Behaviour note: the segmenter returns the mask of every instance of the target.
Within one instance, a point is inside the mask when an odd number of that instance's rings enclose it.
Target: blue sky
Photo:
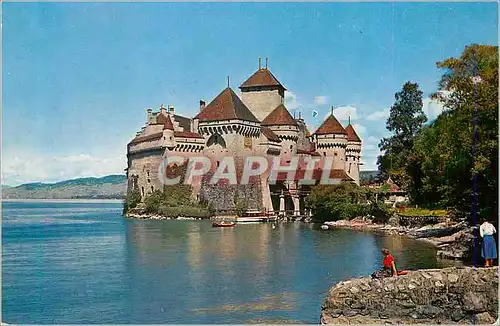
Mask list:
[[[171,104],[183,115],[192,116],[197,113],[200,97],[209,101],[227,85],[226,76],[231,76],[231,85],[234,90],[257,69],[258,57],[269,57],[269,68],[288,90],[286,105],[291,110],[301,110],[313,132],[332,107],[345,126],[349,114],[363,141],[363,170],[375,169],[378,142],[385,134],[385,118],[397,92],[406,80],[418,82],[424,93],[425,110],[433,118],[441,108],[427,97],[436,89],[441,72],[436,67],[435,62],[460,54],[466,45],[473,43],[497,45],[497,3],[166,3],[3,3],[3,108],[2,112],[3,146],[3,183],[11,185],[36,181],[55,181],[76,177],[122,173],[126,165],[126,145],[145,121],[145,108]],[[319,110],[319,116],[312,119],[311,110]]]

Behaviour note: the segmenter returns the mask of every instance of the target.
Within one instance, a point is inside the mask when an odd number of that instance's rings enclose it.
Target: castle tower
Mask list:
[[[165,147],[169,149],[173,149],[176,145],[174,135],[174,126],[169,115],[165,113],[163,109],[162,109],[158,115],[156,117],[156,124],[164,125],[163,126],[163,137],[160,142]]]
[[[262,122],[262,126],[267,127],[273,131],[281,141],[281,155],[293,155],[297,153],[297,143],[299,130],[297,121],[293,119],[289,112],[283,104],[279,104]]]
[[[241,99],[257,118],[261,121],[265,119],[276,107],[284,102],[284,96],[285,88],[267,68],[267,63],[265,68],[261,68],[259,63],[259,69],[240,86],[241,94]]]
[[[195,117],[198,132],[206,139],[206,148],[216,145],[220,145],[219,151],[224,154],[226,149],[238,153],[245,149],[251,150],[256,148],[260,134],[260,122],[252,113],[232,89],[228,86],[206,106],[200,106],[200,111]],[[210,149],[215,155],[217,152]]]
[[[349,120],[348,126],[345,129],[347,133],[347,139],[348,141],[346,149],[346,161],[345,170],[348,175],[353,178],[356,184],[359,185],[359,172],[361,163],[360,160],[361,147],[362,143],[361,140],[355,131]]]
[[[347,138],[347,132],[334,116],[333,109],[331,114],[316,131],[313,135],[313,141],[316,145],[316,151],[323,156],[333,157],[333,169],[341,170],[345,170],[346,156],[346,150],[348,141]]]

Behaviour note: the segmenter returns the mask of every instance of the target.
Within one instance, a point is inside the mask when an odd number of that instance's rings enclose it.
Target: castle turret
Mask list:
[[[359,185],[359,172],[361,163],[360,160],[360,156],[362,143],[361,140],[355,131],[349,120],[349,123],[345,130],[346,130],[347,134],[347,141],[348,139],[346,150],[346,160],[345,171],[350,177],[354,179],[355,183]]]
[[[174,126],[171,120],[170,116],[162,112],[160,112],[156,119],[157,124],[162,124],[163,126],[163,137],[161,140],[162,145],[167,148],[172,149],[175,147],[174,130]]]
[[[347,143],[348,143],[347,136],[347,132],[335,117],[332,110],[331,114],[316,131],[313,135],[313,141],[316,145],[316,151],[323,156],[328,156],[333,157],[333,169],[345,170],[345,162]]]
[[[297,143],[299,130],[297,121],[293,119],[289,112],[283,104],[279,104],[262,122],[262,126],[269,127],[277,136],[281,141],[281,153],[286,155],[287,154],[294,155],[297,151]]]
[[[251,150],[257,147],[260,134],[260,122],[252,113],[230,87],[227,87],[207,105],[203,107],[196,117],[198,128],[198,132],[206,139],[207,147],[214,145],[219,145],[224,149],[228,149],[237,153],[243,149],[247,149]],[[217,151],[211,150],[215,155]]]
[[[257,118],[261,121],[265,119],[276,107],[284,102],[284,93],[286,89],[268,69],[267,70],[267,63],[265,68],[261,68],[259,64],[259,69],[240,86],[241,94],[241,99]]]

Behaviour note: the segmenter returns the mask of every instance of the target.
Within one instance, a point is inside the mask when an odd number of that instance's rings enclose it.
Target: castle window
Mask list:
[[[147,175],[149,178],[149,171],[147,171]]]
[[[173,138],[174,137],[170,136],[170,140],[173,140]]]
[[[154,192],[154,188],[155,187],[151,186],[151,192]]]
[[[163,137],[163,140],[166,140],[166,137]]]
[[[148,183],[151,183],[151,180],[149,179],[147,179]]]
[[[144,187],[141,187],[141,196],[144,197]]]
[[[290,150],[294,149],[293,148],[293,145],[290,145]]]
[[[324,152],[324,156],[328,155],[326,154],[328,153]]]
[[[337,156],[337,153],[335,151],[334,156]]]
[[[218,168],[220,164],[220,161],[218,161],[216,162],[217,166]]]

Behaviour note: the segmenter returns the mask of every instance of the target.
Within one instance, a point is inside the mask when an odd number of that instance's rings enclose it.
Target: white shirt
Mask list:
[[[480,227],[480,236],[483,237],[486,235],[492,235],[497,232],[496,231],[495,227],[490,223],[488,222],[484,222]]]

